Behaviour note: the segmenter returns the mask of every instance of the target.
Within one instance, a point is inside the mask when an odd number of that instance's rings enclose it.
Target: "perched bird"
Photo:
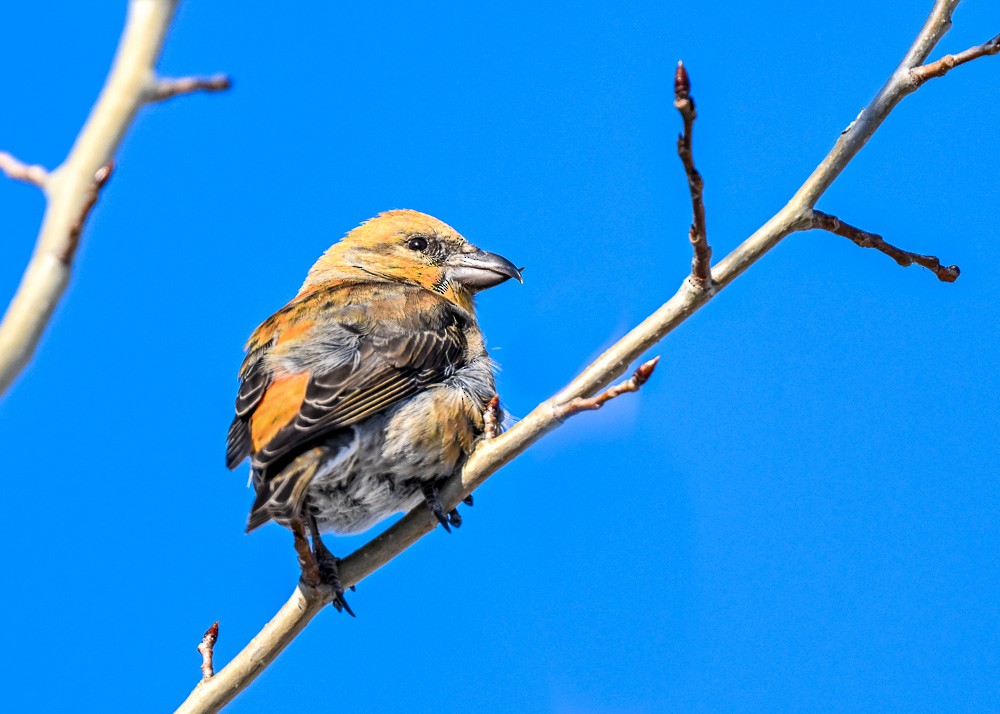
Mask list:
[[[227,438],[227,467],[234,469],[249,455],[256,496],[247,523],[248,532],[273,519],[292,530],[304,578],[311,585],[325,584],[332,589],[334,606],[349,611],[337,574],[337,560],[322,543],[320,533],[355,534],[394,514],[426,502],[446,529],[462,522],[456,510],[446,514],[437,495],[437,485],[459,468],[484,431],[484,411],[496,392],[492,367],[474,311],[474,294],[512,278],[521,281],[521,270],[503,257],[477,249],[451,227],[430,216],[409,209],[384,212],[351,231],[314,263],[297,295],[256,329],[247,343],[233,419]]]

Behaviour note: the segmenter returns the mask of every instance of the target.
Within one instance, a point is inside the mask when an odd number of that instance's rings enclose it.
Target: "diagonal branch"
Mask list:
[[[917,264],[933,272],[942,282],[953,282],[960,276],[960,269],[956,265],[942,266],[938,258],[934,256],[926,256],[901,249],[888,243],[879,235],[867,232],[843,222],[835,216],[814,210],[812,216],[810,228],[823,230],[849,239],[859,246],[865,248],[873,248],[891,257],[901,266],[906,267]]]
[[[9,176],[35,184],[45,190],[47,205],[33,254],[15,294],[0,324],[0,395],[6,390],[30,359],[69,281],[75,251],[87,217],[96,199],[95,180],[102,168],[108,165],[138,111],[157,90],[154,69],[165,34],[173,18],[178,0],[130,0],[125,25],[110,72],[99,96],[65,161],[50,173],[40,167],[24,165],[8,154],[0,154],[0,166]],[[216,78],[212,88],[223,88]],[[195,89],[209,89],[199,85]]]
[[[693,218],[689,233],[689,239],[693,247],[692,278],[699,286],[711,288],[713,284],[711,270],[711,259],[712,251],[708,242],[703,197],[704,185],[702,177],[694,165],[692,142],[693,125],[697,115],[694,100],[690,95],[690,81],[684,63],[679,61],[676,69],[674,87],[675,100],[674,105],[681,114],[683,121],[683,132],[677,138],[677,151],[686,172],[692,204]]]
[[[485,480],[561,423],[556,414],[576,398],[588,398],[608,386],[626,371],[629,364],[702,307],[715,295],[685,280],[669,300],[607,350],[557,394],[542,403],[506,432],[491,440],[482,442],[469,458],[461,473],[448,480],[438,494],[446,510],[454,507]],[[835,180],[899,102],[918,87],[909,72],[923,62],[950,26],[950,17],[959,0],[936,0],[929,16],[900,65],[869,105],[837,140],[833,148],[784,207],[718,264],[712,274],[718,291],[724,288],[789,234],[812,227],[814,203]],[[208,681],[199,683],[176,712],[186,714],[216,712],[252,682],[323,608],[328,600],[317,590],[299,587],[275,616],[231,662]],[[339,563],[339,575],[344,588],[357,583],[393,559],[436,527],[437,521],[426,508],[417,508]]]

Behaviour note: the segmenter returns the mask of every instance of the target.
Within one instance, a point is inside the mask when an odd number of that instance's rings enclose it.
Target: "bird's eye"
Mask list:
[[[418,236],[409,239],[407,243],[407,247],[412,250],[421,252],[427,249],[428,243],[424,237]]]

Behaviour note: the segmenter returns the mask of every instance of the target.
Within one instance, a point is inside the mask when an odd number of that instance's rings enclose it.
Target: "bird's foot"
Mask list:
[[[437,489],[435,484],[428,484],[423,489],[426,502],[438,521],[449,534],[453,525],[456,528],[460,527],[462,521],[456,509],[446,514],[437,493]]]
[[[446,514],[451,525],[456,528],[460,527],[463,521],[461,516],[457,508]],[[474,501],[472,494],[468,494],[463,500],[462,503],[472,508]]]
[[[318,536],[313,537],[313,553],[318,566],[320,585],[329,589],[332,597],[331,603],[338,612],[346,612],[354,618],[355,614],[351,609],[344,596],[345,592],[339,577],[339,565],[340,559],[333,555]],[[356,590],[352,585],[351,590]]]
[[[443,505],[438,496],[437,492],[437,488],[435,484],[431,484],[424,487],[424,495],[427,504],[439,522],[447,532],[451,533],[451,528],[457,528],[461,527],[463,520],[456,507],[446,514]],[[470,494],[463,499],[462,503],[471,507],[473,504],[473,496]]]

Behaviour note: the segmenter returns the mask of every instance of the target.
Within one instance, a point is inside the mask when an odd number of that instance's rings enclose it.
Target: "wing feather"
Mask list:
[[[467,348],[465,334],[470,315],[427,290],[404,285],[380,286],[378,295],[387,312],[381,317],[372,309],[360,309],[350,296],[357,293],[357,286],[339,286],[306,296],[305,300],[321,300],[325,318],[313,325],[316,313],[300,303],[282,309],[287,315],[311,315],[309,329],[285,326],[284,333],[295,337],[286,341],[274,317],[264,324],[275,328],[274,339],[258,348],[259,355],[251,362],[249,354],[240,375],[242,380],[236,403],[237,416],[231,429],[226,461],[232,469],[252,450],[253,465],[265,481],[278,472],[283,465],[334,432],[357,423],[404,400],[447,378],[464,363]],[[301,365],[308,376],[300,404],[288,404],[288,419],[283,426],[273,422],[267,431],[259,431],[254,421],[259,407],[286,377],[276,378],[272,372],[279,351],[281,365]]]
[[[271,381],[271,376],[265,367],[263,358],[267,348],[262,347],[249,352],[241,369],[241,381],[235,404],[235,416],[231,423],[227,437],[226,465],[230,469],[234,469],[252,452],[252,440],[249,421],[250,416],[260,403]]]

